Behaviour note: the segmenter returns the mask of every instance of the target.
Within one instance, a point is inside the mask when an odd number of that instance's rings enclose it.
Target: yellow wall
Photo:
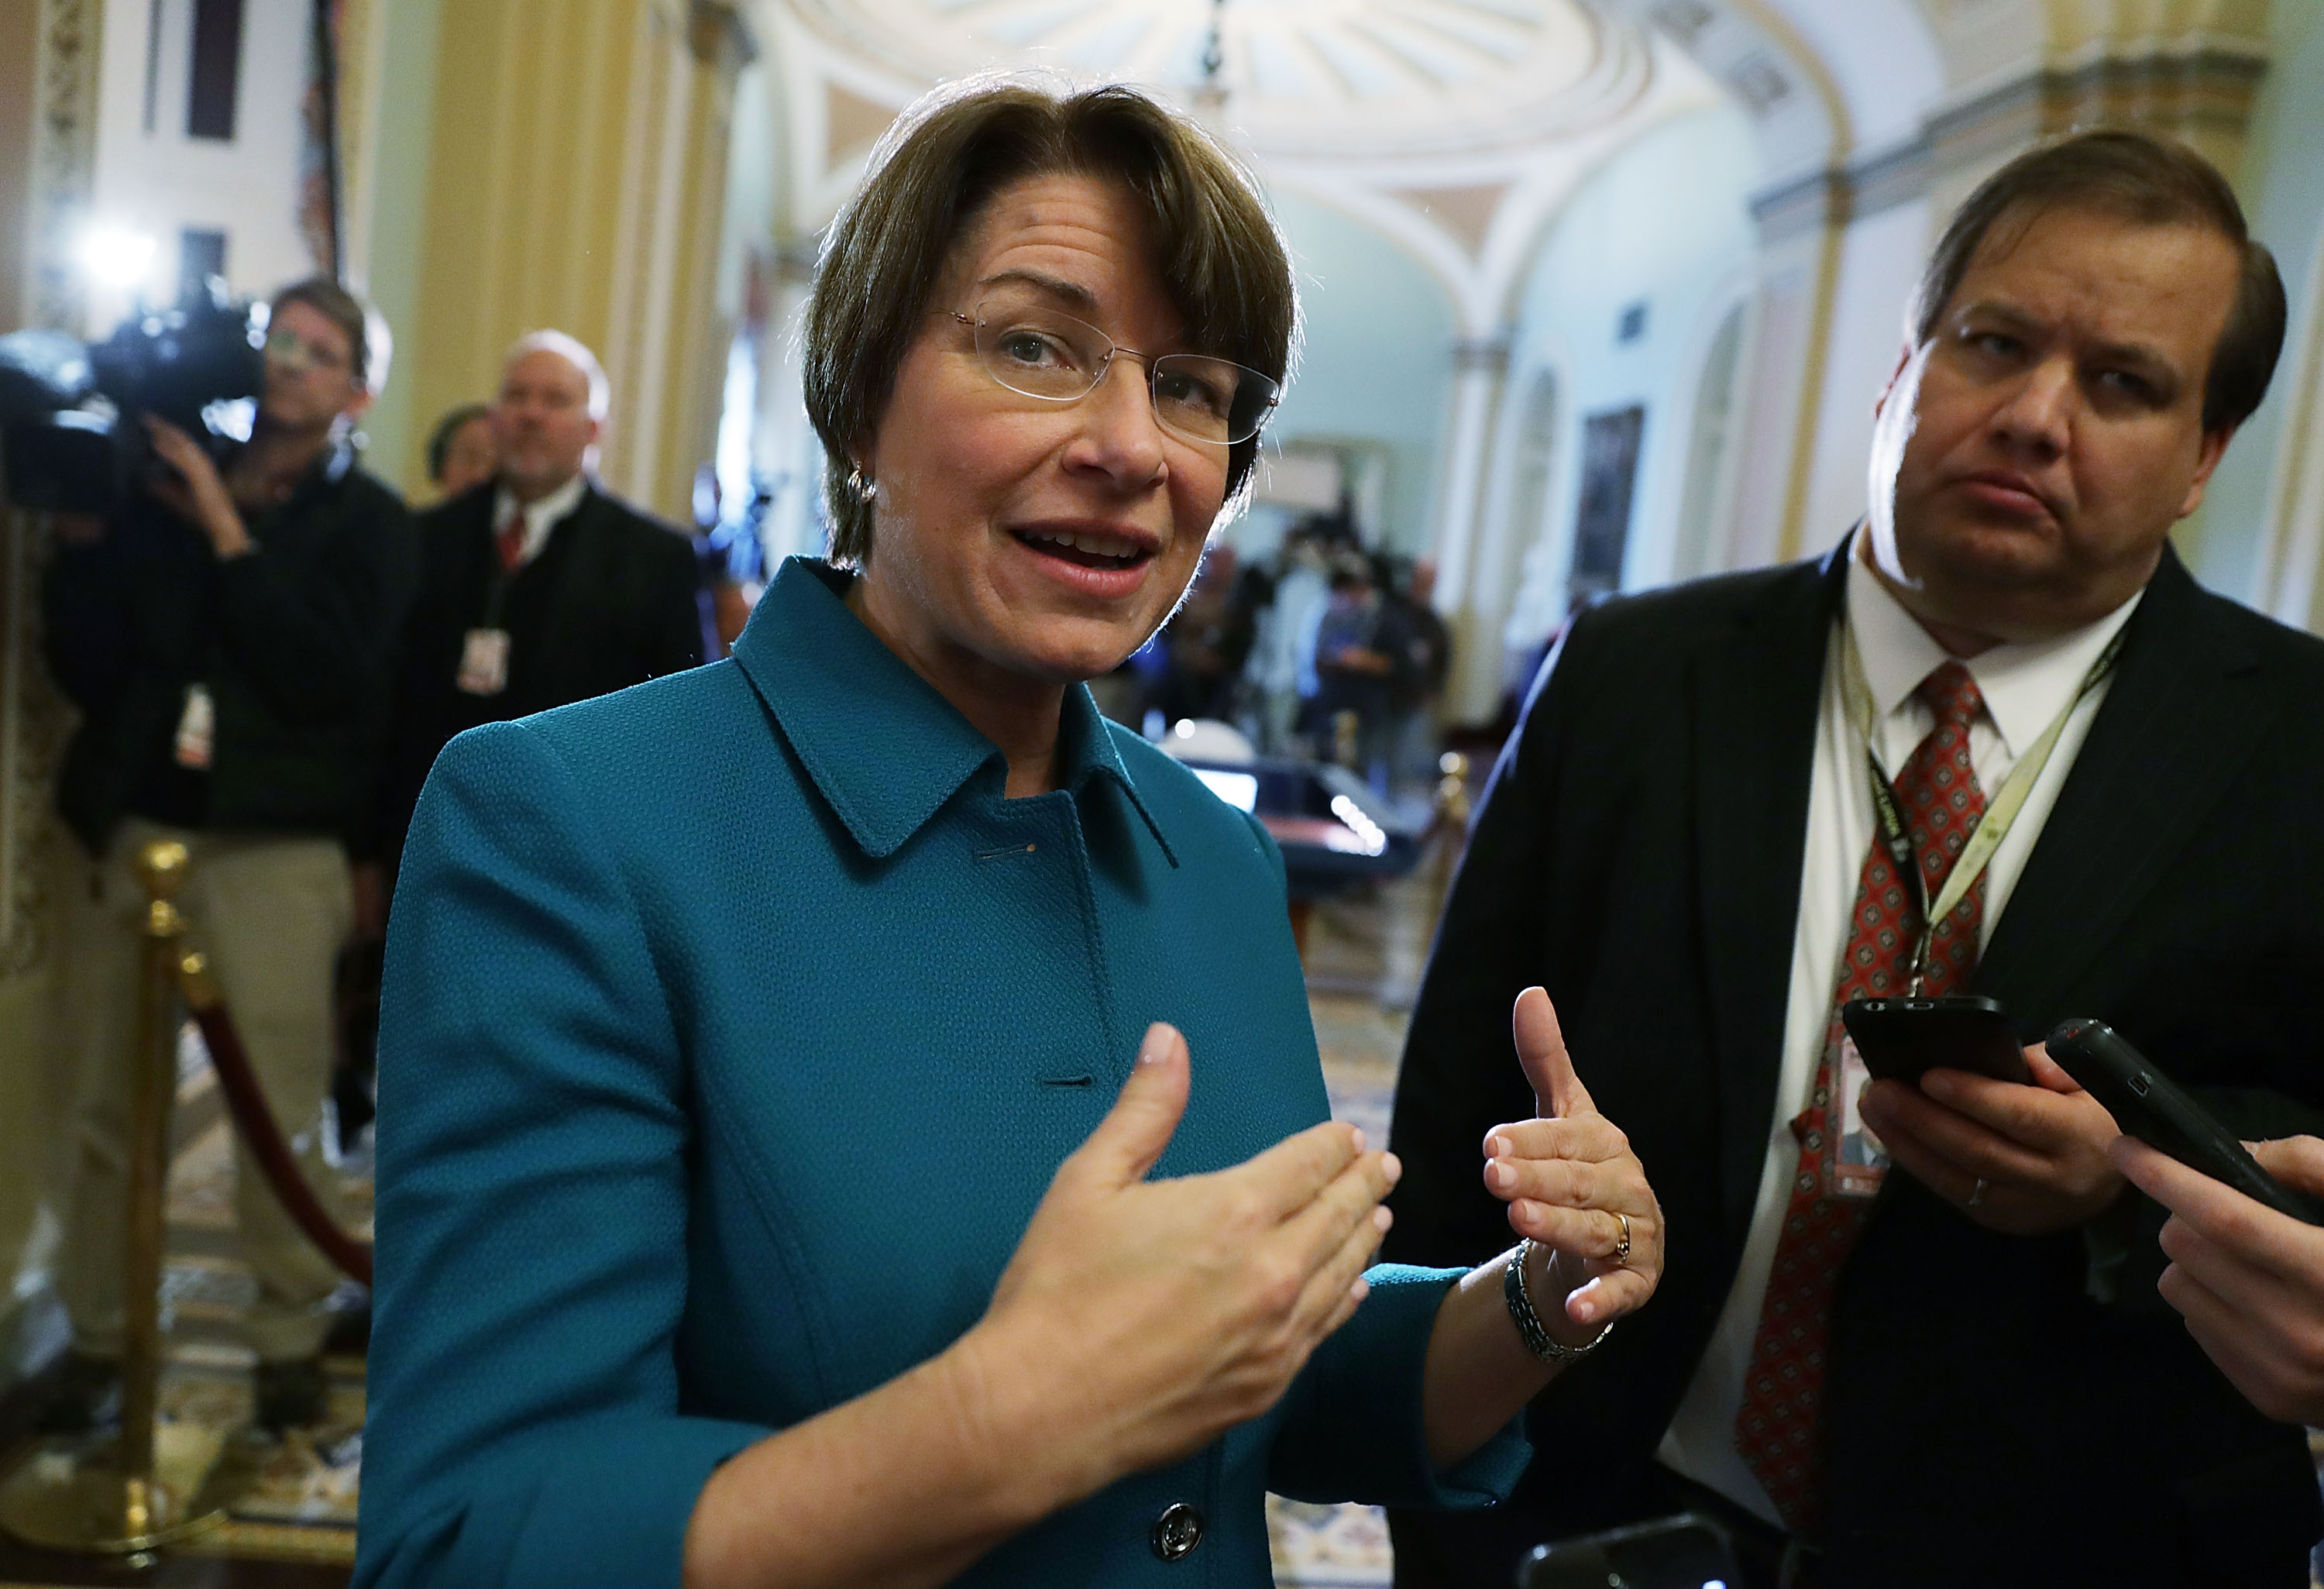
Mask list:
[[[31,207],[35,96],[34,86],[38,41],[38,6],[30,0],[0,0],[0,334],[23,326],[32,265],[27,246],[32,232]]]
[[[688,32],[689,12],[670,0],[464,0],[443,7],[439,24],[415,310],[399,331],[401,372],[412,417],[400,457],[381,461],[411,485],[424,477],[420,454],[435,415],[493,392],[503,348],[525,331],[553,325],[587,342],[606,364],[614,395],[601,471],[610,486],[684,523],[694,467],[711,455],[724,340],[711,296],[724,189],[732,66]]]

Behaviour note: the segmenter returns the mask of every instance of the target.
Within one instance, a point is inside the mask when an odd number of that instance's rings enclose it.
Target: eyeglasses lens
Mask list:
[[[330,350],[292,331],[278,330],[267,335],[263,350],[267,357],[293,372],[301,374],[315,369],[336,371],[344,367],[345,362]]]
[[[982,301],[975,309],[976,344],[983,367],[1000,385],[1022,394],[1058,402],[1074,402],[1092,392],[1104,373],[1116,345],[1094,326],[1042,307],[1002,299]],[[1202,355],[1176,354],[1152,358],[1148,383],[1157,423],[1176,434],[1201,444],[1232,445],[1255,436],[1277,399],[1279,385],[1264,374],[1227,360]]]

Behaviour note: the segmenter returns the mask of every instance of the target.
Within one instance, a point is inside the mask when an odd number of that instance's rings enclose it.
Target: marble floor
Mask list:
[[[1432,854],[1410,877],[1365,895],[1322,902],[1311,915],[1304,953],[1313,1016],[1333,1114],[1360,1125],[1374,1142],[1385,1142],[1406,1022],[1441,903],[1444,880],[1443,858]],[[1369,1589],[1392,1581],[1392,1556],[1384,1515],[1362,1505],[1318,1506],[1270,1498],[1269,1514],[1277,1582],[1284,1589]]]

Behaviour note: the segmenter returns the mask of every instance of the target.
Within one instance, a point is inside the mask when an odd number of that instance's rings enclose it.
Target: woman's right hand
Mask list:
[[[1046,1467],[1064,1505],[1126,1474],[1178,1459],[1274,1405],[1318,1344],[1349,1318],[1365,1294],[1361,1277],[1390,1221],[1381,1202],[1400,1172],[1392,1156],[1365,1150],[1361,1132],[1346,1123],[1320,1123],[1240,1165],[1216,1173],[1147,1181],[1182,1117],[1190,1085],[1186,1043],[1172,1026],[1149,1027],[1132,1072],[1108,1116],[1057,1171],[999,1284],[984,1319],[955,1345],[993,1437]]]

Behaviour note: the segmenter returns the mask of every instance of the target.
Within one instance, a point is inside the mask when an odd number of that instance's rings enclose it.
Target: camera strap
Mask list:
[[[2018,760],[1987,802],[1986,809],[1933,901],[1928,897],[1926,876],[1916,858],[1905,816],[1876,747],[1879,715],[1850,620],[1841,623],[1841,683],[1844,705],[1862,746],[1879,835],[1899,873],[1910,878],[1921,912],[1921,929],[1911,963],[1910,992],[1917,997],[1924,983],[1936,925],[1960,906],[2002,845],[2050,760],[2072,713],[2106,679],[2118,660],[2128,625],[2118,628],[2084,677],[2071,699]]]

